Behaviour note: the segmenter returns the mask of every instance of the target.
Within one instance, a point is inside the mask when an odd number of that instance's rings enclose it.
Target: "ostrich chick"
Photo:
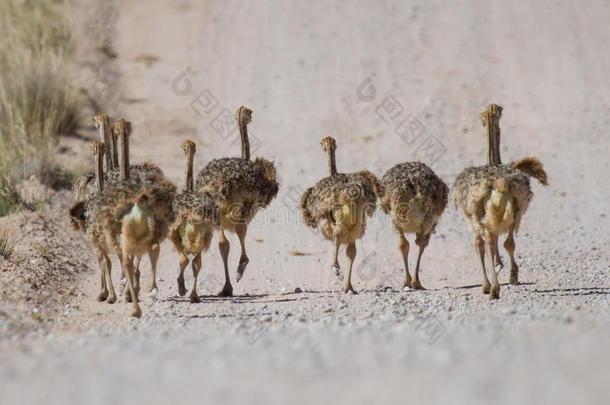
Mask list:
[[[518,268],[514,256],[515,247],[514,233],[518,231],[521,220],[533,196],[530,186],[529,177],[535,177],[542,185],[547,185],[547,175],[541,162],[536,158],[530,157],[505,165],[500,162],[500,131],[499,122],[503,108],[492,103],[480,116],[482,124],[486,127],[488,142],[488,158],[487,165],[476,167],[469,167],[463,170],[456,179],[450,196],[456,208],[460,207],[468,221],[474,234],[474,243],[480,260],[483,276],[483,292],[490,295],[490,299],[499,298],[500,289],[495,266],[503,267],[497,245],[499,234],[508,233],[504,246],[510,256],[510,284],[518,285]],[[491,287],[487,275],[485,264],[485,246],[486,246],[491,269]]]
[[[103,156],[105,152],[105,145],[100,142],[93,142],[91,145],[95,163],[95,175],[91,177],[96,180],[96,187],[95,194],[91,193],[86,200],[77,201],[70,209],[69,214],[74,229],[88,233],[90,225],[87,219],[87,212],[89,207],[93,205],[97,201],[95,197],[102,193],[104,184],[103,167]],[[116,295],[111,280],[111,262],[108,256],[110,250],[102,233],[98,235],[94,238],[90,238],[92,246],[96,254],[100,268],[101,286],[101,291],[97,298],[100,301],[106,301],[111,304],[116,302]]]
[[[219,296],[232,296],[233,288],[229,279],[228,266],[229,242],[225,235],[225,231],[237,233],[241,247],[241,254],[237,270],[236,282],[239,282],[249,261],[245,246],[245,238],[248,225],[258,210],[267,207],[276,196],[278,191],[278,183],[276,179],[276,171],[272,162],[260,157],[250,161],[250,148],[246,125],[252,121],[252,111],[242,105],[237,111],[236,117],[240,131],[242,154],[241,158],[222,158],[211,161],[197,176],[195,188],[196,192],[208,192],[222,199],[222,207],[220,215],[219,248],[223,260],[225,277],[225,284]]]
[[[201,266],[201,258],[202,252],[208,251],[213,234],[213,229],[220,225],[219,210],[215,197],[206,192],[193,192],[193,158],[196,151],[196,144],[188,139],[181,145],[186,157],[186,179],[185,190],[174,198],[173,208],[175,220],[169,231],[169,238],[174,248],[180,255],[180,272],[177,280],[179,293],[183,297],[186,293],[184,278],[184,270],[189,263],[188,254],[192,255],[193,286],[190,295],[190,303],[199,302],[199,296],[197,292],[197,279]]]
[[[351,283],[351,277],[353,262],[356,255],[356,246],[355,241],[364,235],[366,226],[366,216],[372,216],[376,208],[376,193],[380,191],[380,186],[375,176],[370,171],[364,171],[347,174],[337,172],[335,158],[336,143],[333,137],[327,137],[321,140],[322,149],[328,154],[328,160],[330,176],[322,179],[312,187],[305,191],[301,200],[301,208],[304,220],[306,225],[313,228],[319,227],[327,240],[334,241],[335,245],[333,268],[338,276],[340,269],[338,262],[338,251],[341,245],[347,245],[346,254],[348,261],[348,272],[343,291],[355,293]]]
[[[131,180],[133,185],[153,183],[165,189],[169,199],[172,201],[175,195],[176,188],[165,176],[161,169],[153,163],[147,162],[139,164],[131,165],[129,161],[130,157],[129,148],[129,137],[132,132],[131,123],[124,118],[115,122],[112,127],[111,138],[113,145],[117,146],[117,140],[121,141],[121,149],[120,159],[124,161],[118,163],[116,168],[106,173],[106,181],[110,184],[122,181],[124,175]],[[148,253],[151,265],[152,281],[149,296],[154,297],[157,293],[156,274],[157,264],[160,253],[160,244],[166,237],[169,224],[166,226],[162,227],[155,239],[159,239],[159,243],[153,244]],[[138,294],[140,286],[140,272],[139,268],[141,259],[139,257],[136,262],[135,271],[135,286],[136,294]],[[131,301],[131,294],[126,287],[124,291],[126,301]],[[112,150],[113,161],[116,161],[117,152]],[[127,173],[122,173],[122,170],[127,170]]]
[[[105,254],[113,252],[119,255],[130,293],[130,299],[134,307],[132,315],[136,317],[141,317],[141,311],[138,305],[137,292],[134,286],[134,277],[133,258],[139,259],[155,245],[160,243],[167,234],[169,225],[173,220],[171,205],[173,195],[167,187],[135,177],[130,178],[127,151],[127,133],[123,131],[121,138],[121,155],[119,161],[121,180],[107,184],[103,192],[98,194],[86,202],[86,211],[82,215],[86,223],[86,228],[93,245],[103,249]],[[108,273],[107,282],[112,285]]]
[[[419,277],[420,261],[424,250],[428,245],[431,234],[435,231],[436,223],[446,207],[448,199],[448,186],[426,165],[419,162],[406,162],[395,166],[386,172],[381,181],[381,191],[379,197],[382,210],[387,214],[391,215],[393,225],[399,235],[399,247],[403,257],[405,272],[405,279],[403,287],[411,287],[415,289],[423,289]],[[409,272],[408,263],[409,243],[403,233],[416,233],[416,238],[415,242],[418,247],[418,252],[413,279]]]

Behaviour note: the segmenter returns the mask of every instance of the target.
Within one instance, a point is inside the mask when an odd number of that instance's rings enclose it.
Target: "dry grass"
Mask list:
[[[0,234],[0,256],[3,256],[5,259],[10,260],[14,252],[14,249],[8,238],[8,235],[6,231],[1,231]]]
[[[0,4],[0,216],[12,212],[18,205],[15,190],[16,183],[34,173],[45,184],[55,185],[57,170],[53,155],[53,150],[58,135],[73,132],[78,122],[78,99],[76,89],[70,85],[70,78],[66,68],[66,58],[71,48],[71,37],[67,21],[53,2],[37,0],[24,1],[2,0]]]

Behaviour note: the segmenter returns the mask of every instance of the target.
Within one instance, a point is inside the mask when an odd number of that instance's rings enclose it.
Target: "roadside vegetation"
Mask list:
[[[0,256],[4,257],[5,259],[10,260],[13,254],[14,250],[14,249],[8,238],[8,234],[5,230],[1,230],[3,231],[0,231]]]
[[[68,182],[71,175],[60,169],[53,155],[58,136],[73,131],[78,123],[79,107],[77,90],[71,83],[67,65],[72,45],[69,25],[56,1],[28,0],[0,0],[0,217],[13,212],[21,205],[15,188],[20,181],[34,175],[42,182],[50,186],[61,186]]]

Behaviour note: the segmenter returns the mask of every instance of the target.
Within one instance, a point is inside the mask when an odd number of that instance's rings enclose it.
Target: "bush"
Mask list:
[[[19,206],[14,188],[19,181],[34,174],[44,183],[51,184],[57,171],[53,151],[58,135],[71,132],[76,128],[79,116],[77,90],[71,85],[67,65],[67,58],[71,49],[71,37],[67,21],[54,3],[38,0],[30,1],[0,0],[0,215],[5,215]]]

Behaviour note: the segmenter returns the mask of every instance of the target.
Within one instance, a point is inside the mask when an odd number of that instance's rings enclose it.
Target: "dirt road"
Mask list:
[[[127,318],[131,308],[123,302],[111,306],[94,302],[99,280],[94,259],[77,286],[79,292],[47,335],[0,341],[1,403],[104,403],[200,401],[206,403],[384,403],[423,400],[433,403],[608,403],[610,364],[609,198],[610,100],[609,5],[605,2],[525,2],[479,1],[448,5],[440,1],[341,2],[205,1],[116,1],[103,6],[116,58],[107,60],[109,76],[101,79],[109,114],[133,121],[132,161],[153,160],[180,186],[184,167],[180,143],[187,138],[197,141],[196,171],[216,156],[238,156],[237,133],[221,125],[223,116],[243,104],[253,109],[252,154],[274,160],[282,181],[277,200],[250,225],[247,241],[250,264],[232,299],[215,298],[224,278],[215,239],[204,260],[199,285],[203,303],[193,305],[176,294],[177,256],[165,242],[159,266],[160,290],[156,300],[147,300],[141,321]],[[502,158],[507,161],[535,154],[545,163],[551,186],[533,185],[535,196],[516,239],[521,286],[502,285],[500,301],[490,302],[480,291],[480,272],[466,223],[454,207],[448,207],[424,256],[421,278],[426,291],[401,291],[401,256],[387,217],[378,211],[358,247],[353,285],[361,294],[343,295],[330,269],[331,245],[302,224],[297,204],[303,190],[327,174],[326,162],[318,140],[330,134],[338,140],[338,170],[348,172],[367,168],[379,176],[397,162],[422,159],[450,185],[463,166],[484,163],[486,146],[478,115],[491,102],[502,104]],[[90,1],[70,7],[74,19],[99,7]],[[239,258],[239,240],[231,235],[232,278]],[[148,282],[148,261],[144,259],[144,287]]]

